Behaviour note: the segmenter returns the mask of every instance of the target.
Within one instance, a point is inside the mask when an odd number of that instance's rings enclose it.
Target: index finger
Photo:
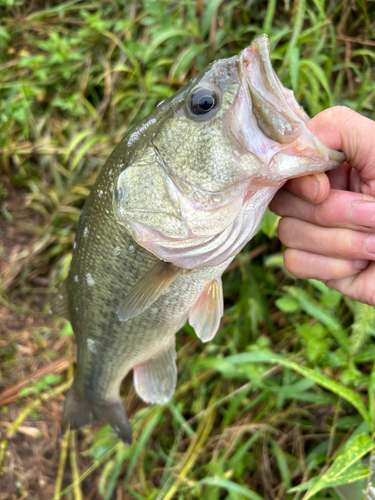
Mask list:
[[[330,148],[343,151],[350,166],[360,172],[360,175],[363,182],[361,189],[364,194],[375,195],[375,148],[374,144],[375,130],[375,122],[367,118],[344,106],[338,106],[336,107],[328,108],[317,115],[307,123],[308,129]]]

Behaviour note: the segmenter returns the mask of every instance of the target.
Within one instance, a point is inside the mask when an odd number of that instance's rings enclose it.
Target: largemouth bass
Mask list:
[[[326,148],[306,127],[307,116],[297,103],[292,92],[282,86],[271,65],[268,37],[263,34],[238,55],[226,60],[213,62],[175,94],[160,105],[119,143],[102,169],[82,211],[73,248],[73,258],[65,287],[55,305],[55,310],[69,319],[77,338],[78,347],[76,376],[66,399],[62,421],[62,430],[80,428],[100,420],[110,424],[121,440],[128,444],[132,441],[131,428],[119,395],[121,381],[133,368],[135,389],[144,402],[166,403],[175,390],[177,376],[175,346],[175,334],[188,319],[203,343],[212,339],[218,329],[223,310],[221,275],[234,257],[255,234],[265,211],[274,194],[288,179],[333,168],[344,162],[344,154]]]

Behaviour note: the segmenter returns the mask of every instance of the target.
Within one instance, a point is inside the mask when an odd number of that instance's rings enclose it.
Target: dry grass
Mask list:
[[[212,343],[202,346],[187,325],[178,336],[179,386],[169,405],[148,407],[137,399],[129,376],[122,386],[134,430],[135,444],[128,449],[118,442],[108,427],[97,426],[62,438],[58,432],[64,393],[70,383],[75,362],[73,337],[68,323],[51,320],[47,314],[49,297],[63,282],[69,267],[74,233],[81,208],[102,164],[126,131],[215,57],[227,57],[238,52],[262,31],[270,35],[274,65],[285,86],[294,88],[297,98],[311,115],[334,104],[345,104],[374,119],[375,3],[367,1],[253,1],[249,2],[155,1],[52,2],[0,0],[0,213],[0,391],[0,499],[191,499],[301,500],[304,494],[289,489],[328,470],[341,446],[357,431],[370,437],[373,427],[371,371],[375,354],[375,324],[373,310],[346,300],[315,282],[293,281],[282,268],[280,243],[274,238],[277,221],[268,213],[261,231],[232,265],[224,280],[225,314],[219,334]],[[322,489],[313,499],[339,499],[332,488]],[[364,442],[353,463],[372,452]],[[241,363],[234,355],[247,353],[253,362]],[[327,378],[316,381],[309,368]],[[296,359],[300,372],[286,360]]]

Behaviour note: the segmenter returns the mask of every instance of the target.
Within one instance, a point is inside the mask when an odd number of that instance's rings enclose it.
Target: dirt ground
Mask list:
[[[38,395],[51,389],[40,385],[45,376],[52,375],[60,377],[60,384],[66,381],[69,367],[74,361],[72,337],[60,337],[52,319],[43,312],[49,295],[35,293],[31,297],[24,293],[20,284],[24,278],[23,273],[27,267],[28,251],[35,238],[35,233],[31,228],[39,222],[39,215],[24,208],[25,204],[24,194],[11,188],[8,200],[0,200],[0,372],[0,470],[2,461],[3,468],[0,477],[0,500],[51,500],[54,495],[61,448],[60,422],[64,394],[58,394],[28,410],[38,399]],[[85,500],[98,499],[95,475],[82,484],[82,490]],[[72,483],[71,466],[67,459],[61,490]],[[78,470],[84,470],[92,464],[92,460],[76,453]],[[42,276],[30,276],[28,285],[46,287],[48,280]],[[26,410],[28,415],[14,431],[11,426]],[[75,436],[75,443],[85,440],[83,435]],[[79,443],[80,451],[86,447],[84,443]],[[26,394],[29,387],[37,391]]]

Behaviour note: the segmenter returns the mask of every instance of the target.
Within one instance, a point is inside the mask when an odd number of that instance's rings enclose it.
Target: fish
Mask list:
[[[232,260],[256,233],[269,202],[288,179],[331,169],[341,165],[345,158],[343,153],[329,149],[306,128],[308,116],[298,104],[292,91],[283,87],[271,65],[269,39],[262,34],[239,54],[227,59],[214,61],[127,133],[106,161],[86,201],[79,220],[68,277],[52,308],[55,315],[69,319],[77,339],[77,366],[74,381],[66,396],[61,425],[63,433],[69,427],[74,430],[102,421],[107,422],[123,442],[130,446],[132,439],[132,430],[120,397],[120,384],[132,369],[135,390],[144,402],[164,405],[173,395],[177,380],[175,338],[178,331],[188,320],[201,341],[208,342],[216,335],[224,309],[221,276]]]

